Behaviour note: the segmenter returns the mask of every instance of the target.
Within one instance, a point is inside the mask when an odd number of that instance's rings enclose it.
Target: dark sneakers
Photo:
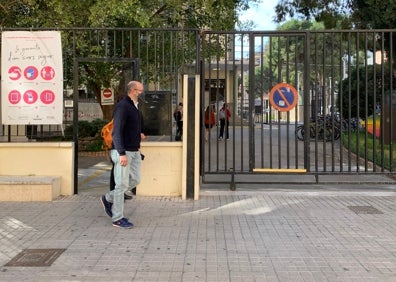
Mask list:
[[[106,213],[109,217],[112,217],[112,203],[108,202],[106,199],[105,195],[103,195],[100,200],[101,200],[101,202]]]
[[[128,228],[132,228],[133,226],[134,225],[130,222],[129,222],[127,218],[123,218],[112,223],[113,226],[127,229]],[[113,204],[107,201],[105,195],[103,195],[100,199],[101,202],[106,213],[109,217],[112,217],[112,206]]]
[[[130,222],[129,222],[127,218],[123,218],[121,219],[116,221],[112,223],[113,226],[127,229],[133,227],[133,224]]]

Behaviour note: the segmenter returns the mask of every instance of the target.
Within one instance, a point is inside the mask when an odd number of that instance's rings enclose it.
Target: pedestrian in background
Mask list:
[[[231,113],[229,109],[228,108],[226,103],[225,102],[219,112],[220,127],[219,140],[222,140],[224,136],[224,130],[226,134],[226,139],[229,140],[229,120],[231,116]]]
[[[173,115],[176,122],[176,140],[179,141],[180,141],[183,134],[183,104],[181,101],[176,108]]]
[[[204,115],[205,134],[205,140],[208,141],[209,133],[209,132],[213,126],[214,126],[216,121],[215,118],[214,108],[213,105],[209,105],[206,109]]]

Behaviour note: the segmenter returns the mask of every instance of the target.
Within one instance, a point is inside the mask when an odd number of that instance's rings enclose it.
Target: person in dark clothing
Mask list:
[[[229,140],[229,120],[231,116],[231,113],[229,109],[228,108],[226,103],[225,102],[219,112],[220,126],[220,131],[219,140],[222,140],[224,136],[224,130],[226,135],[226,140]]]
[[[176,129],[176,141],[181,140],[181,138],[183,134],[183,104],[181,101],[176,108],[175,107],[174,116],[174,120],[175,118],[177,128]]]
[[[113,147],[110,151],[110,155],[114,165],[114,171],[115,189],[110,191],[101,197],[100,200],[107,215],[112,218],[112,226],[123,228],[130,228],[134,226],[128,219],[124,217],[124,194],[130,187],[135,187],[140,183],[141,177],[141,165],[142,159],[140,151],[141,136],[142,132],[141,123],[141,115],[138,109],[138,98],[144,91],[142,83],[135,81],[130,81],[127,86],[127,96],[120,101],[115,107],[113,116],[114,124],[112,133],[113,141]]]

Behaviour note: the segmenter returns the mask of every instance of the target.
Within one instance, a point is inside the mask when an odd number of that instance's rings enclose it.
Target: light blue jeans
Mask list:
[[[116,150],[112,149],[110,153],[111,158],[114,163],[114,171],[115,189],[108,192],[105,196],[107,201],[113,203],[112,208],[112,221],[114,222],[118,220],[123,218],[124,202],[124,193],[131,187],[136,187],[140,183],[141,177],[141,155],[139,151],[127,151],[126,155],[128,159],[128,165],[122,167],[119,162],[120,155]]]

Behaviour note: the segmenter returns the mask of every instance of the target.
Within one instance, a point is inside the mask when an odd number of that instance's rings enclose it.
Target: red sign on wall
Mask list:
[[[113,90],[110,88],[104,88],[106,89],[102,89],[101,96],[101,104],[104,105],[113,105],[114,103],[114,97]]]

